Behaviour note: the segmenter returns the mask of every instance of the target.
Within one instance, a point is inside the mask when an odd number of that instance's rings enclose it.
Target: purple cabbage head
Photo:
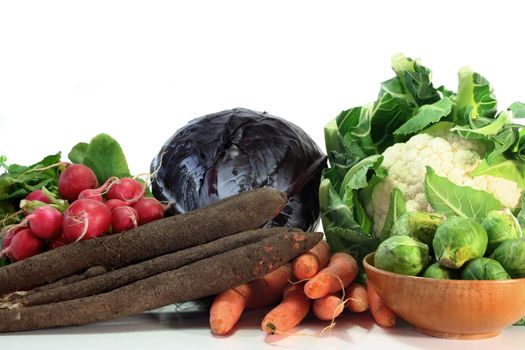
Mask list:
[[[238,193],[260,187],[271,186],[287,193],[289,200],[282,210],[267,226],[277,226],[298,227],[309,232],[316,228],[319,218],[318,189],[322,170],[326,165],[326,157],[314,141],[299,127],[281,118],[247,109],[237,108],[203,116],[190,122],[175,133],[163,146],[151,164],[151,171],[157,173],[152,182],[153,195],[159,199],[174,202],[170,214],[184,213],[207,205]]]

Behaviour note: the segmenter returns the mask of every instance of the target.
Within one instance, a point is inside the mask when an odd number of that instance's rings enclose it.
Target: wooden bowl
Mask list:
[[[414,326],[417,331],[432,336],[453,339],[478,339],[492,337],[498,335],[503,328],[510,326],[525,315],[525,278],[497,281],[443,280],[409,276],[389,272],[374,267],[374,252],[364,258],[364,265],[368,283],[372,283],[387,306],[391,308],[396,314]]]

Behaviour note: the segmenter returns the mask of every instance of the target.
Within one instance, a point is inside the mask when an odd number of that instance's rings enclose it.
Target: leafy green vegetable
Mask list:
[[[399,99],[407,102],[412,101],[414,105],[415,103],[412,96],[408,93],[398,77],[396,77],[389,80],[385,81],[380,84],[381,88],[381,91]]]
[[[342,112],[336,119],[336,124],[338,128],[338,132],[343,135],[346,144],[351,144],[347,149],[353,157],[361,158],[382,152],[388,147],[394,143],[394,137],[393,132],[408,120],[411,116],[416,107],[401,98],[384,89],[385,86],[389,89],[393,88],[393,84],[389,84],[391,86],[383,85],[379,93],[378,99],[374,103],[359,107],[352,108]],[[329,152],[332,150],[333,140],[332,145],[326,145]],[[399,90],[392,93],[397,94],[401,94],[403,90]],[[402,89],[402,85],[398,85],[394,89]],[[333,130],[333,123],[329,126],[329,130]],[[335,139],[332,135],[329,139],[334,140]]]
[[[16,164],[7,165],[4,161],[0,165],[4,168],[6,172],[0,175],[0,201],[11,199],[22,198],[30,192],[47,186],[49,190],[56,190],[57,186],[57,176],[60,164],[60,153],[48,156],[36,163],[29,166],[24,166]]]
[[[444,218],[441,214],[419,211],[410,211],[401,215],[395,223],[392,229],[391,235],[404,235],[409,236],[427,245],[431,248],[433,239],[438,226],[444,222]]]
[[[462,125],[468,124],[469,120],[474,120],[478,118],[493,118],[497,112],[497,102],[490,84],[484,77],[477,73],[472,71],[469,67],[464,67],[459,70],[459,82],[456,103],[456,120],[457,124]]]
[[[402,192],[398,188],[394,188],[390,194],[389,206],[385,222],[380,235],[380,240],[383,241],[390,237],[392,229],[398,220],[402,215],[406,213],[406,204]]]
[[[73,147],[69,153],[68,157],[72,163],[82,164],[86,155],[89,144],[84,142],[80,142]]]
[[[426,128],[430,125],[439,121],[450,114],[453,106],[453,102],[449,97],[445,97],[433,104],[421,106],[417,114],[411,118],[400,127],[394,131],[394,135],[407,135],[417,133]]]
[[[525,317],[523,317],[523,318],[514,324],[514,326],[525,326]]]
[[[319,193],[321,216],[327,241],[334,251],[345,251],[354,255],[359,260],[369,252],[377,247],[378,241],[372,234],[366,233],[356,220],[354,215],[354,208],[345,204],[337,192],[333,188],[329,179],[326,178],[321,181]],[[362,214],[366,215],[363,210]]]
[[[337,125],[339,130],[344,137],[344,140],[355,145],[351,150],[357,156],[362,157],[378,153],[370,134],[371,130],[370,116],[371,106],[355,107],[345,111],[344,111],[338,116],[336,118]]]
[[[415,108],[406,101],[393,96],[381,89],[378,100],[374,103],[373,108],[370,114],[371,118],[370,123],[371,127],[370,131],[371,137],[378,152],[382,152],[388,147],[394,143],[394,131],[409,120],[415,110]]]
[[[6,258],[0,258],[0,267],[2,267],[8,264],[8,262]]]
[[[520,238],[522,232],[518,221],[508,208],[500,211],[490,211],[481,223],[488,235],[488,241],[487,254],[491,253],[503,242],[507,240]]]
[[[512,111],[513,117],[516,118],[525,118],[525,103],[517,102],[515,102],[510,105],[509,110]]]
[[[525,278],[525,238],[519,238],[517,239],[507,240],[501,243],[494,251],[490,256],[490,258],[497,260],[509,274],[513,278]]]
[[[6,225],[21,221],[21,216],[17,214],[19,201],[34,190],[45,188],[55,194],[57,193],[58,180],[58,175],[60,168],[64,166],[60,161],[60,153],[46,157],[40,161],[29,166],[15,164],[7,165],[5,156],[0,157],[0,167],[6,171],[0,175],[0,229]]]
[[[455,216],[483,219],[489,211],[503,209],[503,205],[489,192],[477,190],[467,186],[460,186],[455,184],[446,178],[437,175],[431,167],[427,167],[427,173],[425,179],[425,193],[427,200],[436,212],[444,214],[446,217]]]
[[[487,160],[483,159],[480,163],[474,170],[468,174],[473,177],[485,175],[489,175],[506,179],[516,182],[521,189],[525,188],[525,164],[522,162],[514,160],[510,160],[500,155],[500,156],[496,158],[492,164],[488,164]]]
[[[369,236],[371,235],[372,226],[373,224],[371,219],[370,219],[363,206],[358,199],[357,196],[352,195],[353,209],[354,215],[356,219],[356,221],[361,228],[364,233]]]
[[[327,175],[330,174],[330,178],[332,182],[332,185],[338,188],[342,179],[350,168],[366,155],[363,154],[358,156],[352,150],[351,144],[348,144],[339,132],[336,119],[332,119],[324,128],[325,139],[325,143],[329,160],[333,167],[329,171],[324,173]]]
[[[381,243],[378,247],[374,257],[374,266],[380,269],[396,273],[416,276],[429,265],[429,249],[427,245],[409,236],[392,236]]]
[[[319,191],[321,215],[327,239],[333,250],[342,250],[351,252],[359,259],[369,252],[368,248],[377,246],[377,240],[371,233],[372,222],[358,198],[358,190],[371,185],[368,179],[369,173],[374,172],[372,179],[385,178],[386,170],[381,167],[382,156],[374,155],[362,160],[348,171],[341,183],[332,183],[331,179],[337,179],[337,172],[333,169],[328,169],[323,172],[323,178]],[[341,248],[342,243],[345,248]],[[347,242],[355,242],[350,244]]]
[[[511,279],[509,275],[501,265],[500,263],[495,260],[489,258],[481,257],[468,261],[464,267],[461,272],[461,278],[464,280],[506,280]]]
[[[438,263],[437,262],[432,264],[423,272],[422,277],[428,278],[443,279],[457,279],[458,277],[458,271],[456,270],[446,268],[442,266]]]
[[[323,172],[323,179],[329,181],[322,190],[321,201],[327,203],[323,217],[324,232],[329,232],[335,250],[357,251],[364,254],[373,244],[361,246],[362,239],[371,239],[371,227],[378,228],[371,220],[372,215],[370,203],[374,188],[387,177],[387,170],[381,166],[382,160],[379,156],[389,147],[399,142],[405,142],[415,134],[426,133],[434,136],[447,137],[451,131],[461,138],[473,140],[483,146],[482,162],[468,175],[473,177],[484,175],[496,176],[516,182],[520,188],[525,189],[525,129],[513,122],[512,118],[525,118],[525,103],[515,102],[505,111],[498,113],[496,100],[492,86],[486,78],[467,67],[459,70],[457,93],[442,86],[435,88],[432,83],[432,72],[419,61],[397,54],[392,57],[391,65],[395,76],[382,82],[376,100],[370,103],[343,111],[325,126],[325,139],[330,168]],[[503,205],[490,193],[456,185],[430,171],[426,176],[425,191],[427,199],[434,209],[449,216],[456,215],[481,219],[491,210],[501,209]],[[384,229],[389,229],[395,210],[402,208],[401,196],[395,190],[390,199],[389,212]],[[520,221],[525,225],[525,213]],[[345,209],[338,207],[342,203]]]
[[[468,139],[490,139],[491,136],[495,136],[499,134],[504,127],[509,123],[510,117],[507,113],[503,112],[497,117],[495,121],[482,127],[478,128],[473,128],[469,126],[458,126],[450,130],[455,132],[463,138]]]
[[[494,145],[494,149],[486,157],[488,163],[491,164],[495,162],[498,158],[506,152],[515,148],[516,143],[518,143],[520,138],[518,129],[514,127],[507,126],[498,134],[490,138],[490,140]]]
[[[95,173],[99,182],[102,183],[112,176],[123,177],[129,177],[130,174],[127,162],[123,152],[117,141],[107,134],[99,134],[93,138],[89,144],[81,143],[74,146],[69,155],[73,157],[72,161],[77,162],[81,160],[81,163],[91,168]]]
[[[520,210],[516,218],[517,218],[519,224],[521,228],[522,232],[525,232],[525,192],[522,192],[522,194],[520,199],[521,207],[520,205]]]
[[[440,96],[437,90],[433,86],[431,80],[431,70],[421,65],[419,61],[408,58],[403,55],[398,53],[393,56],[391,61],[392,67],[406,91],[408,91],[410,100],[418,105],[430,104],[439,100]]]
[[[370,169],[378,169],[383,160],[383,157],[379,155],[373,155],[362,160],[350,169],[345,176],[341,185],[341,189],[345,191],[359,189],[366,187],[368,185],[367,174]]]
[[[459,269],[469,260],[481,257],[485,254],[488,242],[487,234],[482,226],[475,219],[466,217],[453,216],[444,221],[437,229],[432,244],[436,259],[442,266],[453,269]]]

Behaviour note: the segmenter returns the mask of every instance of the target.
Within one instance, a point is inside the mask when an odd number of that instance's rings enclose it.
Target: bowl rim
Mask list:
[[[368,262],[369,259],[372,259],[376,252],[373,252],[368,254],[364,257],[362,262],[366,273],[368,269],[376,273],[384,275],[391,277],[400,278],[417,281],[424,281],[428,282],[431,281],[438,284],[469,284],[473,285],[486,284],[518,284],[525,283],[525,278],[513,278],[506,280],[466,280],[444,279],[440,279],[409,275],[405,275],[380,269],[376,267],[371,263]]]

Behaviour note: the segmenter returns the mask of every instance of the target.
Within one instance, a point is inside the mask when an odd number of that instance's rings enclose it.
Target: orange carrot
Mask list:
[[[230,332],[238,321],[242,313],[246,309],[252,309],[273,304],[280,300],[284,289],[289,284],[288,280],[292,278],[291,269],[290,265],[287,264],[280,267],[276,270],[261,278],[253,281],[248,284],[244,284],[226,291],[217,295],[210,309],[210,326],[213,333],[220,335],[224,335]]]
[[[302,254],[293,260],[292,267],[293,275],[299,280],[309,279],[315,276],[318,272],[320,270],[326,267],[328,264],[330,256],[330,250],[329,246],[327,242],[323,240],[307,252]]]
[[[228,333],[238,321],[246,306],[246,301],[251,293],[251,290],[248,284],[244,284],[237,287],[224,291],[216,296],[211,306],[210,313],[210,326],[213,333],[220,335],[224,335]]]
[[[397,318],[396,314],[384,303],[371,283],[367,282],[367,290],[369,298],[370,310],[373,317],[378,325],[382,327],[392,327],[396,324]]]
[[[325,321],[333,320],[337,317],[343,312],[344,308],[344,302],[341,297],[341,293],[333,293],[328,295],[314,300],[312,307],[313,312],[318,319]]]
[[[352,312],[363,312],[367,310],[369,306],[369,297],[366,289],[361,285],[357,283],[353,283],[345,289],[345,299],[348,299],[347,306],[348,310]]]
[[[253,281],[249,284],[252,292],[247,301],[246,308],[249,309],[255,309],[273,304],[281,300],[285,288],[289,283],[292,278],[291,268],[290,264],[286,264],[262,278]]]
[[[316,299],[341,290],[347,287],[357,276],[359,269],[356,260],[351,255],[340,252],[334,254],[330,259],[328,266],[323,269],[305,284],[304,291],[307,296],[312,299]]]
[[[304,288],[303,284],[292,284],[285,289],[282,302],[269,312],[264,318],[261,324],[262,329],[266,334],[271,334],[288,331],[299,324],[307,315],[311,305],[311,301],[304,293]]]

